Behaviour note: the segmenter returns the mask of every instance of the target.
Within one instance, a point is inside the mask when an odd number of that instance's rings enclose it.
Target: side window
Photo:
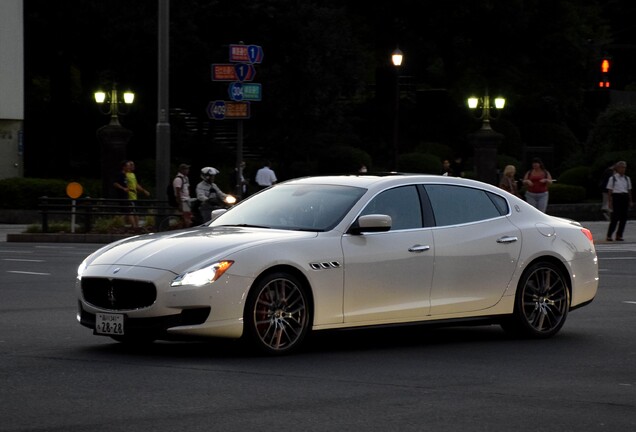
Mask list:
[[[508,206],[505,199],[494,194],[481,190],[467,187],[448,185],[427,185],[425,188],[431,203],[437,226],[444,226],[460,224],[495,218],[507,214],[508,210]]]
[[[420,228],[422,227],[422,213],[419,195],[415,186],[404,186],[387,190],[381,193],[372,199],[362,212],[361,215],[376,214],[385,214],[391,216],[392,220],[392,226],[391,231],[398,230]]]
[[[487,192],[487,194],[489,197],[493,202],[499,211],[500,215],[505,215],[509,213],[509,208],[508,203],[502,196]]]

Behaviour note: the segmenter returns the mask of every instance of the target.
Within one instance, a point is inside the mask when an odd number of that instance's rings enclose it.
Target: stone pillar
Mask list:
[[[120,169],[120,163],[126,159],[126,146],[134,133],[118,124],[111,124],[99,128],[97,132],[97,137],[101,147],[101,164],[102,198],[114,198],[114,191],[113,184]]]
[[[478,131],[469,135],[468,139],[474,150],[474,165],[477,180],[493,185],[498,185],[497,162],[497,150],[498,146],[502,141],[505,136],[489,128],[483,128]]]

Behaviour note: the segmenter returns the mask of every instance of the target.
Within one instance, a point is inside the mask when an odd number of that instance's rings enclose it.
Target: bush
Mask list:
[[[549,192],[549,204],[560,204],[579,203],[584,201],[586,196],[586,190],[584,187],[564,184],[555,184],[550,185]]]
[[[55,179],[16,178],[0,179],[0,208],[9,209],[37,209],[38,199],[43,196],[54,197],[66,197],[66,188],[67,182],[63,180]]]
[[[60,179],[15,178],[0,179],[0,208],[7,209],[37,209],[39,198],[45,196],[53,198],[67,198],[66,189],[69,181]],[[100,197],[101,184],[100,180],[88,180],[84,179],[79,181],[84,190],[83,196]]]
[[[402,172],[418,173],[433,174],[440,174],[442,169],[441,161],[438,157],[428,154],[414,152],[414,153],[400,154],[398,161],[398,169]]]
[[[586,198],[591,198],[600,196],[600,190],[598,185],[599,180],[591,168],[586,166],[577,166],[569,169],[563,172],[558,178],[558,184],[563,185],[579,186],[583,187],[586,192]]]
[[[558,178],[559,184],[575,185],[587,187],[592,180],[591,169],[585,166],[580,166],[571,168],[563,172]]]

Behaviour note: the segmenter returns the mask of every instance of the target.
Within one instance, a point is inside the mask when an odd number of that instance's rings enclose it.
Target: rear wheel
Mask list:
[[[285,273],[275,273],[264,277],[250,292],[246,306],[244,319],[246,336],[253,345],[266,354],[275,355],[286,354],[298,348],[308,331],[312,321],[311,303],[307,289],[295,276]]]
[[[551,337],[559,331],[565,322],[570,306],[570,293],[567,281],[562,272],[556,265],[546,261],[542,261],[534,264],[524,271],[517,290],[513,316],[503,323],[502,327],[506,330],[521,336],[536,338],[544,338]]]

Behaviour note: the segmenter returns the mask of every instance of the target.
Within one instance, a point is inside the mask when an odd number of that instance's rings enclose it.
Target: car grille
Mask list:
[[[96,307],[112,310],[127,310],[138,309],[150,306],[155,302],[157,295],[155,286],[152,282],[130,280],[88,277],[83,277],[81,281],[81,287],[84,299],[90,304]]]

